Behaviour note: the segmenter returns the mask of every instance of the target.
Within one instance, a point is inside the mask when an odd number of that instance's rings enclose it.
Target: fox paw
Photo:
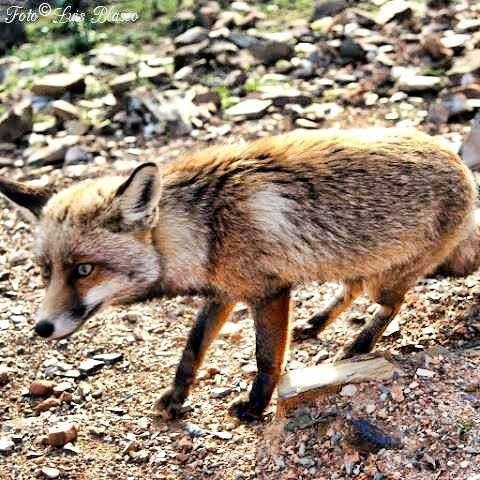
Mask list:
[[[229,414],[237,418],[242,422],[246,423],[250,423],[263,420],[263,413],[254,410],[248,401],[239,401],[232,404],[229,409]]]
[[[154,411],[155,415],[160,417],[166,420],[174,419],[179,417],[183,414],[185,410],[183,407],[183,401],[179,401],[176,397],[176,393],[173,387],[165,390],[157,401],[155,405]]]
[[[293,340],[296,342],[305,340],[310,339],[316,339],[317,337],[317,330],[315,327],[309,326],[306,326],[302,327],[295,327],[293,330]]]

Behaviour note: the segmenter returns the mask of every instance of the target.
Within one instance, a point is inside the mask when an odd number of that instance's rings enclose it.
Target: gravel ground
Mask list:
[[[200,299],[180,298],[109,310],[88,322],[82,330],[69,339],[54,343],[43,341],[32,334],[34,311],[42,294],[31,254],[31,227],[6,208],[0,215],[2,255],[0,318],[0,364],[5,369],[0,404],[2,434],[14,441],[13,451],[0,455],[0,478],[20,480],[35,478],[44,467],[58,469],[62,478],[74,479],[133,478],[214,478],[219,479],[288,478],[256,458],[260,443],[262,452],[272,425],[273,403],[264,425],[249,426],[239,425],[227,415],[227,408],[235,397],[246,392],[255,370],[252,322],[248,310],[240,306],[224,332],[211,348],[190,400],[190,411],[179,422],[165,423],[151,417],[152,406],[161,389],[169,384]],[[454,350],[474,345],[480,326],[477,306],[480,293],[478,275],[463,279],[423,279],[409,294],[398,323],[378,347],[402,354],[421,351],[436,344]],[[480,358],[457,356],[430,382],[420,382],[415,394],[398,409],[382,406],[386,421],[394,428],[405,430],[429,429],[444,438],[455,439],[458,421],[465,419],[472,448],[479,448],[479,417],[472,409],[473,402],[461,401],[465,392],[458,389],[458,381],[479,382],[475,368]],[[368,302],[362,299],[317,341],[307,341],[292,347],[288,369],[317,364],[338,348],[364,320],[371,310]],[[334,285],[311,285],[296,291],[295,323],[306,320],[333,291]],[[50,410],[39,414],[35,407],[44,400],[28,394],[32,380],[52,378],[56,385],[69,382],[59,400]],[[45,435],[50,427],[61,421],[77,423],[78,439],[61,450],[45,445]],[[438,416],[433,400],[441,403],[445,406],[456,405],[451,421],[438,431],[408,412],[427,411],[432,402],[430,421]],[[76,372],[83,361],[99,354],[118,354],[113,364],[106,363],[93,373]],[[334,474],[322,450],[314,450],[324,478],[345,478]],[[432,446],[432,457],[442,463],[452,451]],[[308,435],[315,433],[313,441],[320,446],[329,439],[312,430]],[[452,478],[440,475],[423,477],[421,471],[401,478]],[[353,404],[361,410],[365,404],[360,394]],[[467,471],[479,463],[472,452]],[[396,459],[388,454],[378,460],[393,463]],[[284,452],[298,443],[290,438]],[[414,381],[407,374],[402,387]],[[478,402],[478,390],[468,394]],[[454,447],[462,451],[457,437]]]

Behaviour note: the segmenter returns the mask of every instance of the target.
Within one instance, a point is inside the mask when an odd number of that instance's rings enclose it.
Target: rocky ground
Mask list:
[[[91,175],[128,170],[143,160],[171,161],[180,152],[214,142],[228,142],[301,128],[413,125],[442,137],[458,150],[470,127],[470,120],[480,108],[480,9],[476,2],[402,1],[349,2],[336,0],[308,4],[231,2],[225,7],[210,1],[129,28],[127,36],[119,38],[100,31],[84,52],[38,54],[35,43],[25,44],[0,59],[0,175],[60,186]],[[428,365],[422,356],[420,368],[435,372],[432,378],[417,378],[417,365],[407,366],[392,395],[391,385],[360,387],[355,396],[328,401],[341,413],[353,408],[359,416],[373,402],[372,419],[400,434],[407,445],[400,455],[388,449],[372,456],[343,446],[335,423],[315,422],[290,432],[281,418],[272,428],[274,403],[264,425],[240,426],[226,414],[229,403],[247,390],[255,371],[253,332],[249,312],[241,307],[212,347],[191,398],[190,411],[179,422],[165,423],[150,416],[159,391],[169,383],[200,299],[181,298],[108,311],[92,320],[74,337],[51,345],[32,335],[34,313],[42,294],[32,256],[32,228],[2,203],[0,226],[0,479],[62,478],[75,479],[191,479],[308,478],[331,479],[478,479],[480,446],[478,407],[478,355],[434,356]],[[478,343],[480,282],[477,274],[465,279],[427,279],[418,283],[379,347],[407,358],[434,345],[461,351]],[[372,311],[364,298],[316,341],[306,341],[292,348],[288,370],[316,364],[337,351]],[[295,292],[295,322],[305,321],[333,291],[334,285],[309,285]],[[462,155],[470,166],[480,161],[474,137]],[[305,415],[318,420],[329,407],[320,401],[306,408]],[[146,32],[139,43],[132,40],[132,32]],[[62,41],[50,32],[44,43]],[[156,21],[162,34],[152,34]]]

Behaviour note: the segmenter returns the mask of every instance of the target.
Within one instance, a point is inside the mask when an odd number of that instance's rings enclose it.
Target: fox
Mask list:
[[[316,337],[364,292],[378,306],[359,334],[336,355],[335,361],[370,352],[401,307],[406,294],[419,278],[442,268],[448,273],[467,274],[478,267],[479,217],[476,211],[477,191],[473,175],[456,154],[433,137],[416,130],[396,128],[296,131],[243,143],[212,146],[181,155],[170,163],[148,162],[139,165],[130,175],[115,175],[83,180],[55,193],[50,190],[0,177],[0,193],[35,221],[35,256],[46,291],[33,330],[46,339],[63,339],[79,329],[92,316],[109,305],[124,305],[149,299],[187,295],[203,297],[204,303],[192,327],[171,385],[161,394],[155,405],[155,412],[166,419],[179,417],[206,352],[239,301],[251,308],[255,328],[257,371],[247,398],[234,402],[228,412],[245,422],[261,420],[282,374],[292,332],[292,290],[308,282],[337,282],[340,291],[308,323],[295,329],[295,338]]]

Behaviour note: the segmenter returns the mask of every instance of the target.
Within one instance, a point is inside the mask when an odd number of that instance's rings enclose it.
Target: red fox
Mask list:
[[[379,308],[352,343],[339,354],[340,359],[370,351],[398,310],[408,289],[422,276],[443,265],[451,272],[467,273],[478,266],[478,228],[475,222],[476,187],[471,173],[455,154],[426,134],[401,128],[343,131],[294,132],[243,144],[213,147],[180,158],[165,167],[145,162],[127,178],[114,176],[83,181],[55,194],[0,177],[0,192],[17,205],[29,211],[37,220],[36,256],[47,291],[34,329],[41,336],[54,339],[68,336],[105,305],[123,304],[153,297],[180,295],[202,295],[206,300],[189,335],[172,385],[156,403],[157,412],[169,418],[179,415],[206,350],[239,300],[251,305],[256,331],[256,355],[258,371],[247,400],[235,403],[230,412],[245,422],[261,418],[281,375],[289,339],[292,289],[308,281],[339,282],[342,289],[302,333],[315,336],[330,323],[364,291]]]

